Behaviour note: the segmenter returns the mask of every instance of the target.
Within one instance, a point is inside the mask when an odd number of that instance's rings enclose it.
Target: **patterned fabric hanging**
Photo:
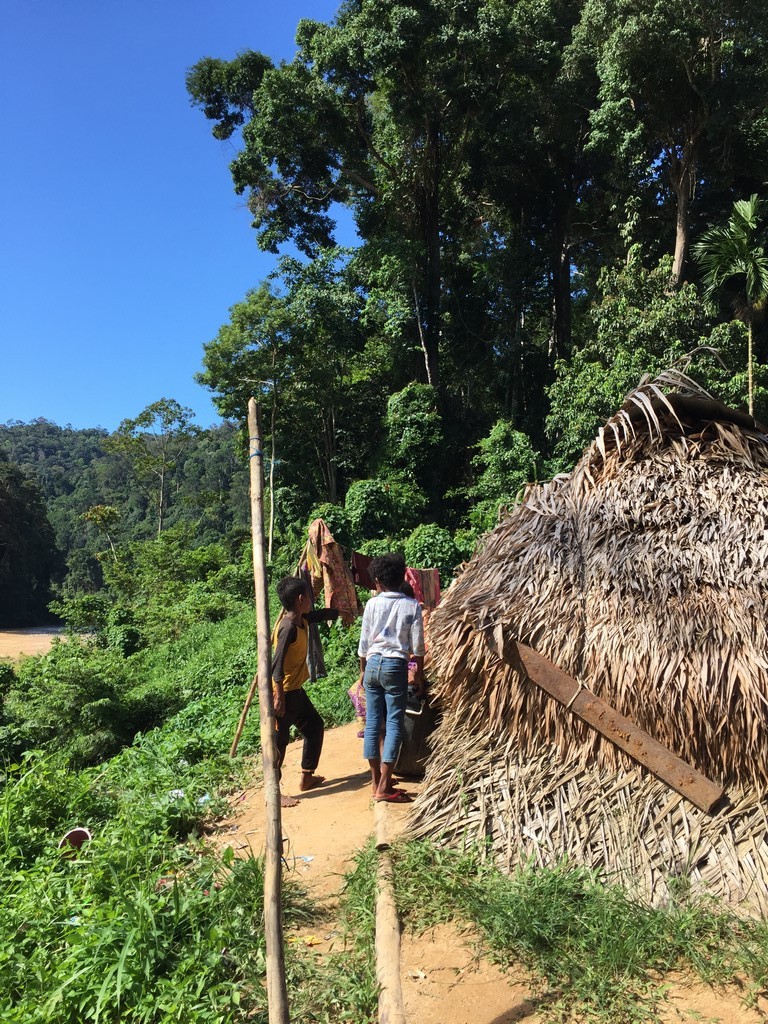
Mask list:
[[[342,549],[334,538],[325,522],[319,518],[312,522],[309,528],[308,563],[312,566],[311,557],[315,559],[320,568],[324,589],[325,607],[339,609],[341,621],[345,625],[349,626],[360,613],[357,596],[351,575],[345,563]]]

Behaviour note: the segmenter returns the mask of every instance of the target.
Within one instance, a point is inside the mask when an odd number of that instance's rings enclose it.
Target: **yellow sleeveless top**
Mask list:
[[[283,664],[284,675],[283,688],[285,692],[298,690],[309,677],[309,669],[307,663],[308,630],[305,623],[300,626],[295,626],[297,634],[296,639],[286,649]],[[272,636],[272,642],[273,652],[276,648],[279,630],[284,620],[280,619],[275,625]]]

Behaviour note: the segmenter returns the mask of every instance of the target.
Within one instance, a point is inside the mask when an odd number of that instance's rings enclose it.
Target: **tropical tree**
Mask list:
[[[161,533],[165,524],[169,495],[169,483],[178,465],[179,458],[189,447],[192,440],[198,432],[198,428],[192,424],[193,412],[172,399],[163,398],[149,405],[136,418],[123,420],[115,433],[104,442],[105,449],[120,454],[128,460],[136,480],[149,495],[153,494],[157,513],[157,535]]]
[[[61,567],[61,559],[55,545],[54,536],[47,514],[40,489],[0,452],[0,626],[29,625],[44,618],[51,595],[50,590],[51,578]]]
[[[411,372],[440,391],[463,388],[466,354],[483,367],[494,363],[496,317],[489,317],[472,293],[486,286],[487,263],[521,233],[535,232],[554,253],[553,288],[570,301],[567,224],[580,197],[572,177],[591,180],[580,161],[589,106],[574,82],[558,77],[576,10],[561,0],[514,4],[477,0],[355,0],[343,4],[332,24],[302,20],[297,29],[298,53],[292,62],[275,65],[263,54],[245,53],[229,62],[207,58],[192,67],[186,83],[192,99],[214,123],[213,134],[223,140],[242,130],[242,147],[231,166],[236,192],[246,194],[262,246],[273,251],[290,239],[309,256],[334,243],[335,214],[346,205],[367,255],[368,287],[398,313],[398,325],[421,362]],[[487,301],[503,305],[509,286],[495,276],[496,293]],[[565,337],[567,313],[558,298],[557,320]],[[559,206],[553,238],[551,205]],[[511,315],[521,318],[519,300]]]
[[[548,468],[551,473],[570,470],[601,426],[646,374],[654,375],[703,346],[718,350],[733,364],[738,358],[740,325],[716,324],[713,307],[690,281],[673,290],[669,289],[672,255],[665,256],[650,270],[643,265],[641,247],[633,246],[627,262],[604,268],[598,282],[599,292],[586,317],[584,342],[575,348],[570,360],[558,362],[556,381],[547,389],[551,405],[545,428],[553,454]],[[707,389],[722,393],[722,373],[700,358],[695,369],[685,371],[696,375]]]
[[[754,416],[753,381],[753,326],[755,312],[763,307],[768,299],[768,255],[766,251],[766,232],[763,222],[766,213],[764,201],[754,194],[749,199],[736,201],[727,225],[712,228],[702,235],[693,250],[701,268],[708,295],[712,295],[732,278],[739,278],[740,286],[736,301],[737,311],[746,321],[748,333],[748,348],[747,357],[749,413]]]
[[[691,232],[693,206],[709,191],[726,192],[736,175],[752,182],[768,156],[768,115],[765,99],[768,88],[768,42],[763,5],[755,0],[606,0],[586,0],[565,63],[574,68],[594,67],[599,81],[599,102],[590,114],[591,134],[588,146],[614,154],[614,189],[625,196],[648,196],[657,208],[655,215],[649,206],[649,224],[658,218],[658,201],[674,215],[674,252],[671,277],[673,287],[681,284]]]
[[[382,384],[391,369],[392,353],[378,346],[378,332],[374,329],[368,338],[362,322],[365,300],[356,284],[356,274],[344,249],[327,249],[309,265],[292,258],[281,259],[278,273],[231,308],[229,322],[221,327],[215,339],[205,345],[204,370],[197,379],[213,391],[215,403],[221,414],[243,418],[249,395],[260,396],[271,412],[267,437],[272,449],[272,467],[290,465],[295,482],[305,491],[305,512],[320,500],[336,501],[349,480],[366,475],[369,457],[376,447],[379,420],[384,411],[387,387]]]
[[[79,517],[85,522],[92,523],[99,531],[103,532],[109,544],[113,560],[117,561],[117,555],[111,532],[122,516],[116,507],[109,505],[102,504],[92,506]]]

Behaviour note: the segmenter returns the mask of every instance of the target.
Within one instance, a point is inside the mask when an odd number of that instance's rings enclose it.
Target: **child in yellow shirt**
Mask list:
[[[323,783],[324,778],[315,774],[322,750],[324,731],[323,721],[304,689],[304,684],[309,677],[307,661],[308,634],[307,623],[334,620],[340,615],[337,609],[324,609],[312,610],[312,600],[305,581],[298,577],[284,577],[277,585],[277,594],[286,613],[279,622],[273,634],[272,682],[277,728],[278,765],[282,766],[289,739],[291,726],[295,726],[304,738],[301,767],[302,773],[299,787],[302,793],[308,791]],[[281,804],[285,807],[297,806],[298,801],[288,796],[281,796]]]

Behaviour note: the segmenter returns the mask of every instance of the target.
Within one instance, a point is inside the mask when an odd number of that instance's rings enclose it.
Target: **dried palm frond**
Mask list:
[[[680,756],[718,782],[748,792],[750,822],[764,819],[753,794],[766,789],[768,774],[768,436],[752,418],[720,405],[679,370],[643,384],[601,430],[572,473],[527,491],[524,500],[501,521],[452,587],[429,623],[432,664],[445,717],[416,814],[421,831],[456,833],[465,806],[486,808],[481,825],[500,847],[520,854],[520,786],[526,794],[526,829],[534,829],[531,807],[539,814],[543,847],[563,853],[576,848],[592,864],[599,846],[611,871],[640,853],[623,851],[617,823],[629,815],[625,829],[660,863],[668,864],[674,844],[646,827],[670,796],[662,784],[644,779],[624,754],[550,700],[517,670],[496,659],[487,630],[500,624],[509,635],[541,652]],[[592,823],[574,813],[571,795],[590,795]],[[556,794],[563,827],[555,827],[542,786],[546,777],[547,794]],[[561,776],[532,771],[535,764],[556,766],[570,778],[565,790]],[[642,828],[634,819],[640,794],[649,807]],[[692,812],[677,800],[677,818],[693,821]],[[722,847],[723,864],[743,845]],[[762,853],[749,857],[763,871]],[[637,783],[618,784],[628,771]],[[455,770],[462,771],[463,787],[457,787]]]
[[[485,741],[465,747],[465,758],[456,765],[440,754],[430,773],[430,785],[416,805],[411,821],[411,833],[462,846],[477,844],[490,852],[506,871],[524,862],[551,867],[566,860],[601,870],[607,878],[623,885],[635,898],[658,905],[685,892],[693,896],[714,896],[735,909],[764,915],[768,910],[768,804],[753,793],[732,793],[733,803],[713,816],[703,813],[655,779],[642,777],[638,770],[607,773],[581,766],[576,759],[562,763],[556,750],[542,751],[534,759],[522,760],[510,739],[506,748],[489,750]]]

